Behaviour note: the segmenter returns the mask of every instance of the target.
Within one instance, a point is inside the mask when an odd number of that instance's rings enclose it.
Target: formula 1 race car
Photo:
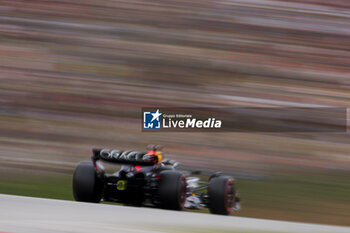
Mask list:
[[[162,152],[158,146],[152,146],[148,152],[127,151],[103,149],[93,149],[92,162],[82,162],[76,168],[73,177],[73,193],[76,201],[91,202],[97,203],[101,201],[111,201],[133,206],[153,206],[166,209],[181,210],[184,208],[191,209],[199,209],[202,207],[208,207],[211,213],[225,215],[231,214],[232,210],[237,210],[240,208],[239,199],[236,194],[234,182],[234,178],[227,176],[223,176],[217,173],[211,176],[208,182],[203,182],[197,177],[189,176],[199,172],[193,172],[193,173],[177,170],[178,163],[171,160],[163,160]],[[104,161],[123,165],[120,170],[112,174],[107,174],[101,162]]]

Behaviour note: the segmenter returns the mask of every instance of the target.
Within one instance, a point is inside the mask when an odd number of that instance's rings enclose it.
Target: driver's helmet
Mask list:
[[[147,149],[148,149],[147,153],[145,154],[147,155],[149,160],[154,162],[155,163],[160,163],[162,161],[163,157],[161,149],[162,149],[162,146],[158,145],[148,145]]]

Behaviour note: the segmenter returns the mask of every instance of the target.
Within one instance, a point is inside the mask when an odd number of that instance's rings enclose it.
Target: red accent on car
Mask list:
[[[142,169],[140,165],[136,165],[134,168],[135,168],[139,173]]]
[[[93,160],[93,164],[96,170],[99,170],[96,162],[94,161]],[[1,233],[1,232],[0,231],[0,233]]]

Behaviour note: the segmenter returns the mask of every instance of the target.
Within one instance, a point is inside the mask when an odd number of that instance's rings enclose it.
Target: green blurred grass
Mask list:
[[[0,193],[6,194],[27,196],[47,198],[67,200],[73,200],[72,189],[72,175],[67,174],[53,173],[44,173],[33,171],[24,171],[18,172],[14,171],[6,171],[6,173],[0,173]]]
[[[239,215],[250,217],[285,220],[289,221],[308,222],[341,225],[349,225],[350,213],[350,191],[349,178],[348,174],[336,172],[333,175],[329,174],[325,175],[316,173],[312,175],[298,174],[292,176],[282,177],[272,177],[268,180],[264,181],[260,181],[238,180],[238,186],[242,199],[242,203],[243,209]]]
[[[292,221],[342,225],[349,225],[350,211],[350,193],[349,174],[345,172],[329,172],[326,174],[313,171],[309,173],[299,173],[294,175],[276,176],[269,177],[268,179],[259,181],[251,180],[237,180],[237,186],[242,202],[242,210],[232,214],[239,216]],[[0,193],[67,200],[73,200],[72,189],[72,174],[48,172],[29,171],[23,170],[18,171],[9,169],[6,171],[0,170]],[[208,213],[207,209],[198,212]]]

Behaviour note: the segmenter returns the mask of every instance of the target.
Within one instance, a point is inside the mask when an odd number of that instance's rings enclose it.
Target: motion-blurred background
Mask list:
[[[350,101],[350,2],[345,0],[280,0],[198,0],[194,1],[180,0],[74,0],[0,0],[0,193],[4,193],[64,199],[72,199],[71,179],[74,168],[79,161],[90,159],[91,147],[99,147],[142,150],[150,143],[164,145],[168,158],[178,160],[184,167],[209,171],[221,170],[236,176],[243,207],[237,215],[263,218],[345,225],[350,225],[350,136],[344,133],[141,133],[140,107],[176,106],[183,107],[217,106],[235,107],[347,107]]]

